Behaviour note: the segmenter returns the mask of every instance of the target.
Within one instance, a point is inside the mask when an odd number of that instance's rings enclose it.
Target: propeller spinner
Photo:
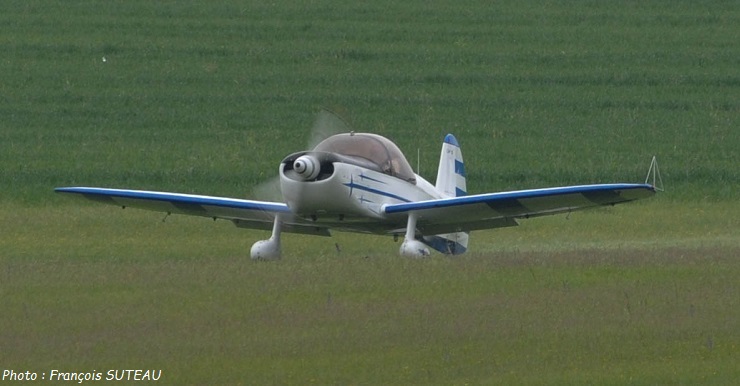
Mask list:
[[[304,181],[308,181],[313,180],[317,178],[320,172],[321,168],[318,160],[314,156],[308,155],[302,155],[296,159],[293,163],[293,169]]]

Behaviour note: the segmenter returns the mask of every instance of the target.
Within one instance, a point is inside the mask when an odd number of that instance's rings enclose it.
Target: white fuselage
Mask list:
[[[393,176],[344,162],[333,162],[334,169],[332,175],[324,179],[312,181],[306,181],[296,178],[292,170],[286,170],[285,163],[280,165],[280,179],[283,198],[292,211],[305,219],[324,224],[332,224],[332,228],[343,230],[362,231],[372,233],[387,233],[387,225],[382,232],[376,225],[381,221],[393,220],[381,211],[383,204],[392,204],[441,198],[443,196],[427,181],[417,174],[415,184]],[[398,225],[402,229],[406,221],[401,218]],[[352,225],[352,229],[344,228],[342,224]]]

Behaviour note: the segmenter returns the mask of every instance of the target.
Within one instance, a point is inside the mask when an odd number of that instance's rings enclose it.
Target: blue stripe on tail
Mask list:
[[[464,177],[466,176],[466,174],[464,164],[462,161],[455,160],[455,173]]]

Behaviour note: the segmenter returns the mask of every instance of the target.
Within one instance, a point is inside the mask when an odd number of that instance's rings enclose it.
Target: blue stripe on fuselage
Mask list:
[[[380,190],[361,185],[354,183],[352,179],[349,183],[345,183],[344,185],[350,188],[350,193],[354,189],[361,190],[391,198],[408,203],[412,201],[409,200],[394,194]]]
[[[359,176],[361,180],[369,180],[375,182],[377,182],[383,184],[387,184],[386,182],[370,177],[363,174],[360,174]]]

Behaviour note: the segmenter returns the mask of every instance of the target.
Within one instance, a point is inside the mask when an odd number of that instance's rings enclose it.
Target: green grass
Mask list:
[[[734,213],[740,213],[739,12],[732,2],[511,2],[459,4],[444,2],[378,2],[351,4],[328,0],[302,4],[216,2],[84,1],[7,1],[0,5],[0,227],[0,368],[21,370],[102,371],[125,368],[162,369],[167,384],[732,384],[737,380],[740,225]],[[239,197],[252,196],[256,185],[272,177],[281,158],[304,147],[320,105],[340,110],[358,131],[373,131],[394,139],[415,166],[418,148],[422,175],[433,181],[441,139],[452,131],[463,146],[470,192],[605,182],[642,182],[652,156],[657,154],[667,192],[637,204],[525,221],[520,227],[472,233],[471,252],[457,259],[402,260],[391,238],[342,234],[330,239],[285,235],[283,261],[256,264],[247,258],[250,244],[268,233],[239,230],[228,223],[173,216],[163,223],[159,214],[103,207],[52,194],[56,186],[81,185],[153,189]]]
[[[622,5],[583,4],[578,7],[509,4],[427,5],[421,14],[418,5],[346,5],[240,6],[231,3],[154,5],[144,2],[111,3],[103,11],[84,2],[66,2],[50,7],[45,3],[23,2],[4,5],[2,49],[9,54],[1,64],[3,92],[0,160],[5,166],[0,177],[16,186],[6,193],[16,200],[45,201],[50,186],[78,183],[156,187],[240,195],[271,174],[283,155],[304,147],[313,116],[320,105],[343,106],[358,129],[389,135],[413,158],[419,147],[423,174],[433,178],[439,144],[446,132],[455,132],[465,149],[473,192],[580,182],[642,179],[652,155],[658,155],[667,182],[675,194],[695,199],[707,195],[725,199],[738,197],[738,138],[737,13],[730,5],[713,4],[665,8],[661,3]]]
[[[49,214],[59,222],[47,225],[45,248],[34,248],[11,259],[4,259],[1,277],[4,318],[0,318],[3,348],[0,359],[5,367],[44,371],[53,368],[86,370],[127,367],[162,368],[168,383],[374,383],[642,383],[733,383],[737,376],[738,262],[739,245],[642,246],[555,250],[478,252],[456,259],[407,260],[396,257],[396,246],[386,237],[381,247],[356,236],[341,235],[335,239],[346,249],[338,255],[330,242],[298,237],[286,238],[287,257],[275,263],[251,263],[245,255],[248,244],[233,241],[245,233],[233,227],[205,227],[202,219],[172,218],[170,225],[152,221],[152,215],[133,212],[112,218],[92,207],[75,214],[69,207]]]

